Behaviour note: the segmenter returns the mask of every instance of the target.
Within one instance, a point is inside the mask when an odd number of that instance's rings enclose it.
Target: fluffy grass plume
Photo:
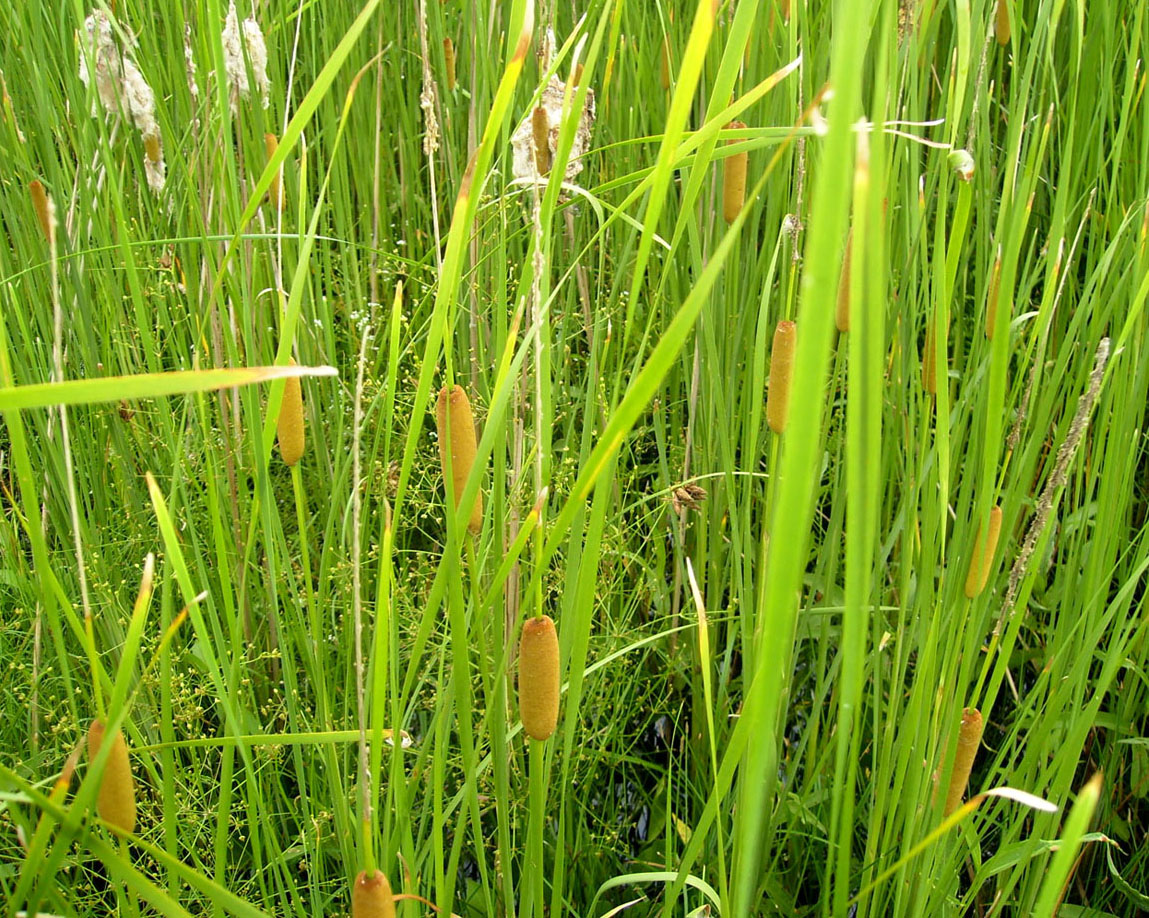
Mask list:
[[[392,890],[386,875],[377,869],[370,878],[364,870],[359,873],[354,882],[352,892],[352,918],[395,918],[395,909]]]
[[[1010,43],[1011,35],[1011,24],[1007,0],[998,0],[996,8],[995,27],[995,33],[998,44],[1004,47]]]
[[[110,739],[111,747],[100,782],[97,800],[97,812],[104,821],[124,833],[133,833],[136,825],[136,803],[134,782],[126,742],[121,731],[117,730]],[[94,761],[104,741],[106,734],[105,723],[99,718],[92,722],[87,738],[89,761]]]
[[[473,417],[468,397],[461,386],[455,385],[452,389],[442,388],[437,400],[437,425],[440,454],[446,488],[447,472],[447,450],[449,445],[452,482],[449,505],[454,509],[462,495],[469,475],[474,464],[477,447]],[[483,512],[482,492],[476,494],[468,525],[471,532],[477,535],[481,529]],[[450,422],[448,432],[448,417]]]
[[[981,713],[977,709],[967,708],[963,710],[958,739],[958,745],[946,797],[944,815],[947,816],[954,812],[961,804],[981,739],[984,725]]]
[[[293,466],[302,457],[305,446],[305,431],[303,405],[300,380],[297,376],[285,380],[284,393],[277,422],[277,437],[282,460],[289,466]],[[295,365],[295,361],[291,359],[291,365]]]
[[[520,645],[518,685],[520,714],[524,730],[533,739],[541,741],[548,739],[554,732],[557,722],[559,703],[559,648],[557,634],[553,620],[546,615],[528,620],[524,623]]]
[[[848,332],[850,320],[849,314],[851,258],[852,254],[852,229],[847,238],[839,283],[835,316],[835,324],[839,332]]]
[[[794,356],[796,350],[797,330],[795,321],[783,320],[776,326],[771,354],[770,377],[767,401],[767,420],[772,431],[777,434],[783,433],[787,424],[789,409]]]
[[[748,153],[742,152],[725,157],[723,175],[723,212],[726,222],[734,222],[744,205],[748,160]],[[726,126],[731,129],[743,129],[747,126],[742,121],[732,121]]]
[[[285,204],[281,178],[282,169],[276,171],[267,194],[267,199],[278,211],[282,212]],[[266,133],[264,137],[266,154],[269,161],[277,151],[278,139],[274,133]]]
[[[979,595],[987,584],[1002,525],[1002,511],[1000,506],[995,506],[990,510],[988,531],[984,533],[980,530],[974,548],[964,588],[966,597],[972,599]]]

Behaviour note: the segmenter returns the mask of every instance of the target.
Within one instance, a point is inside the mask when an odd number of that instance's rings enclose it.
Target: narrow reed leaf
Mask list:
[[[778,435],[784,432],[788,418],[794,357],[797,344],[797,327],[795,321],[783,320],[778,323],[775,331],[771,356],[769,384],[767,402],[767,420],[772,431]]]
[[[1001,252],[999,247],[992,270],[987,296],[985,335],[989,339],[993,338],[996,323],[1001,267]]]
[[[922,382],[923,388],[929,395],[936,395],[937,388],[935,322],[932,318],[928,320],[921,361],[922,371]]]
[[[468,397],[461,386],[455,385],[450,391],[445,386],[439,393],[437,404],[437,424],[440,455],[444,478],[444,484],[449,496],[448,505],[452,512],[462,496],[475,459],[477,445],[473,417]],[[481,489],[476,496],[467,525],[472,533],[478,534],[482,527],[483,505]],[[448,488],[448,447],[450,451],[450,470],[451,484]]]
[[[977,753],[983,732],[983,717],[977,709],[967,708],[963,710],[959,733],[956,754],[947,792],[944,813],[947,817],[957,810],[961,803]]]
[[[1000,506],[995,506],[990,511],[987,532],[979,530],[964,587],[966,597],[972,599],[979,595],[984,589],[988,581],[1002,525],[1002,511]]]
[[[849,332],[850,318],[849,312],[850,304],[850,281],[852,246],[852,228],[847,237],[845,250],[839,282],[835,318],[835,324],[838,332]]]
[[[559,676],[559,644],[554,622],[548,615],[529,619],[524,623],[520,645],[518,686],[520,714],[524,731],[535,740],[544,741],[552,735],[557,723],[560,687]]]
[[[723,175],[723,212],[725,221],[729,223],[736,219],[744,204],[748,161],[748,152],[742,152],[725,157]],[[729,129],[743,129],[747,126],[742,121],[733,121],[728,124]]]

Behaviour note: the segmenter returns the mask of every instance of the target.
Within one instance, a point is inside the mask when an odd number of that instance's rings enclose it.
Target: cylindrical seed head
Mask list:
[[[446,82],[448,91],[453,93],[456,88],[457,83],[456,74],[456,54],[453,42],[450,37],[443,38],[443,44],[446,72]]]
[[[541,741],[548,739],[553,733],[557,723],[560,687],[559,678],[559,646],[554,622],[548,615],[529,619],[524,623],[520,645],[518,686],[520,714],[524,730],[533,739]]]
[[[995,506],[990,511],[987,532],[979,531],[968,571],[964,590],[967,598],[973,599],[983,591],[988,581],[1002,525],[1002,510],[1000,506]]]
[[[267,200],[281,212],[283,211],[285,202],[281,179],[282,167],[275,173],[267,194]],[[265,133],[265,148],[268,161],[273,157],[277,150],[278,140],[274,133]]]
[[[772,431],[777,434],[783,433],[787,424],[789,408],[794,356],[796,349],[797,334],[796,323],[789,320],[781,320],[775,330],[772,348],[767,406],[767,420]]]
[[[724,161],[723,179],[723,212],[726,222],[733,222],[741,211],[744,204],[748,158],[748,153],[744,152],[726,157]],[[733,121],[726,126],[731,129],[743,129],[747,126],[741,121]]]
[[[43,185],[39,180],[34,180],[29,183],[28,187],[38,221],[46,239],[50,245],[55,233],[55,220],[54,209]]]
[[[995,33],[997,41],[1002,47],[1006,46],[1010,43],[1011,35],[1011,24],[1008,7],[1006,0],[998,0],[996,9],[995,28]]]
[[[136,822],[136,804],[134,784],[128,750],[122,731],[117,730],[109,739],[111,746],[100,782],[97,799],[97,813],[106,823],[124,833],[134,833]],[[105,739],[106,734],[105,723],[100,719],[95,719],[91,725],[87,737],[89,761],[94,761]]]
[[[352,892],[352,918],[395,918],[395,908],[392,890],[386,875],[377,869],[370,878],[364,870],[359,873],[354,882]]]
[[[669,90],[671,83],[671,62],[670,43],[669,36],[666,36],[663,43],[661,56],[660,77],[660,85],[664,91]]]
[[[537,173],[541,175],[547,175],[551,168],[551,154],[549,142],[549,120],[546,109],[542,107],[538,107],[533,110],[532,117],[532,129]]]
[[[944,815],[949,816],[960,806],[979,746],[983,731],[983,717],[977,709],[967,708],[963,710],[955,759],[947,792]]]
[[[437,404],[437,423],[440,455],[445,484],[447,488],[447,452],[450,448],[451,484],[447,489],[449,497],[448,503],[450,510],[454,510],[461,498],[475,460],[477,445],[473,417],[468,397],[461,386],[455,385],[452,389],[442,388],[439,394]],[[481,488],[477,493],[468,524],[470,531],[475,534],[481,532],[483,509]]]
[[[281,456],[285,464],[292,466],[302,457],[305,445],[305,436],[304,415],[300,380],[297,376],[286,379],[283,397],[277,422],[277,437]],[[295,366],[295,361],[291,359],[291,365]]]

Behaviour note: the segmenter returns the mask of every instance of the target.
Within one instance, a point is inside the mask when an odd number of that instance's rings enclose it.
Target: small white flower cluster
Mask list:
[[[237,112],[238,100],[249,98],[251,90],[247,67],[249,63],[252,77],[260,94],[263,108],[269,107],[270,80],[267,75],[268,54],[263,34],[257,21],[252,17],[245,19],[240,25],[234,0],[231,1],[221,37],[223,46],[226,75],[232,89],[230,98],[233,113]]]
[[[115,38],[112,21],[104,11],[96,10],[85,21],[86,44],[80,56],[79,77],[86,85],[92,82],[92,71],[98,99],[108,114],[129,118],[140,133],[145,146],[144,167],[149,186],[156,194],[163,190],[166,176],[161,134],[155,115],[154,93],[134,61],[122,52]],[[99,110],[93,105],[93,117]]]

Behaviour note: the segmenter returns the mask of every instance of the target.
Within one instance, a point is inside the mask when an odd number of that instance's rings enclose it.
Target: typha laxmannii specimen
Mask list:
[[[1000,506],[995,506],[990,511],[987,530],[979,530],[965,583],[964,591],[967,598],[973,599],[983,591],[988,581],[1002,525],[1002,510]]]
[[[42,183],[38,180],[34,180],[28,183],[28,188],[37,218],[46,239],[50,245],[55,235],[55,222],[54,208]]]
[[[354,882],[352,892],[352,918],[395,918],[395,908],[392,890],[385,874],[376,869],[370,877],[364,870],[360,872]]]
[[[536,167],[539,176],[548,174],[551,167],[551,154],[549,142],[549,121],[546,109],[542,107],[538,107],[533,110],[532,117],[532,130]]]
[[[982,715],[977,709],[967,708],[963,710],[959,731],[957,748],[946,796],[944,816],[950,816],[961,804],[980,743],[984,727]]]
[[[277,437],[281,456],[285,464],[292,467],[302,457],[305,445],[305,431],[303,405],[300,380],[297,376],[285,379],[285,386],[277,423]],[[293,358],[290,362],[295,367],[295,362]]]
[[[531,738],[541,741],[548,739],[554,732],[557,723],[560,687],[559,680],[559,648],[557,634],[553,620],[547,614],[524,622],[520,644],[518,686],[520,714],[524,730]]]
[[[996,39],[999,45],[1004,47],[1010,43],[1011,35],[1011,23],[1008,6],[1006,0],[997,0],[995,23],[995,33]]]
[[[449,92],[454,92],[457,84],[456,61],[456,53],[453,41],[450,37],[443,38],[443,44],[445,63],[447,88]]]
[[[727,223],[733,222],[741,211],[744,204],[748,161],[748,153],[742,152],[725,157],[723,175],[723,215]],[[732,121],[726,126],[730,129],[743,129],[747,126],[742,121]]]
[[[661,55],[660,72],[660,85],[664,91],[669,90],[671,83],[671,57],[669,36],[664,37]]]
[[[440,455],[444,476],[444,483],[449,496],[448,505],[452,513],[461,498],[474,463],[477,450],[475,430],[472,412],[468,397],[461,386],[456,385],[451,389],[444,387],[439,394],[437,404],[437,425]],[[481,531],[483,510],[481,489],[475,497],[468,523],[469,530],[476,535]],[[450,452],[450,482],[447,475],[448,448]]]
[[[794,357],[796,349],[797,335],[796,323],[789,320],[781,320],[776,327],[773,341],[767,402],[767,420],[772,431],[778,435],[784,432],[788,418]]]
[[[127,746],[121,729],[108,736],[104,720],[97,718],[91,725],[87,738],[89,761],[94,761],[105,741],[110,743],[110,748],[100,782],[97,799],[97,811],[101,819],[121,832],[127,834],[133,833],[136,825],[136,803],[134,782]]]
[[[267,199],[278,211],[283,212],[285,203],[281,178],[282,166],[274,175],[267,194]],[[264,138],[266,155],[269,162],[278,149],[278,139],[274,133],[266,133]]]

